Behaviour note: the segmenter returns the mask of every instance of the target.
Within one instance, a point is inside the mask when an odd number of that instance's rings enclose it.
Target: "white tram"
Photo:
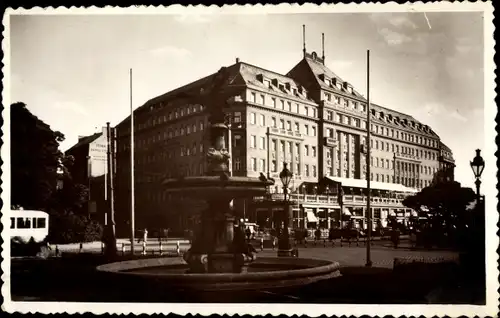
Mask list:
[[[49,216],[47,212],[32,210],[10,210],[10,234],[12,243],[26,244],[31,242],[38,243],[43,243],[48,235],[49,221]]]

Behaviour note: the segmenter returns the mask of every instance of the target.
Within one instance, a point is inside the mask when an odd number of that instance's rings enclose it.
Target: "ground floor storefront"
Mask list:
[[[367,229],[368,225],[367,221],[368,215],[366,206],[352,205],[345,204],[342,208],[341,214],[341,207],[337,204],[313,204],[293,202],[290,204],[283,201],[262,201],[258,202],[252,202],[246,215],[246,222],[255,223],[262,228],[274,228],[277,224],[283,220],[285,211],[289,214],[289,223],[291,228],[296,228],[313,229],[318,228],[322,229],[339,228],[350,228]],[[416,217],[415,211],[405,207],[384,206],[370,207],[372,219],[372,229],[385,228],[390,226],[390,222],[393,221],[406,227],[410,226],[412,218]]]

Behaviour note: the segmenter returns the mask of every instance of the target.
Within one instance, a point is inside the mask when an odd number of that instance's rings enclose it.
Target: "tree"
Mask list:
[[[403,202],[404,205],[417,211],[421,215],[427,216],[433,227],[440,228],[444,226],[447,231],[454,225],[456,226],[463,225],[467,220],[466,209],[467,205],[475,199],[475,195],[472,189],[461,187],[458,182],[440,182],[425,188],[414,196],[407,197]]]
[[[74,183],[69,172],[68,168],[74,161],[73,157],[64,155],[59,149],[59,145],[64,139],[62,132],[54,131],[45,123],[32,114],[22,102],[11,104],[11,202],[13,206],[20,206],[27,210],[32,209],[45,211],[49,212],[49,241],[57,243],[61,243],[94,240],[102,234],[101,226],[87,218],[86,204],[89,190],[86,186]],[[62,190],[57,187],[58,181],[63,181]]]
[[[11,201],[13,205],[19,205],[26,209],[34,209],[45,210],[47,205],[56,189],[58,174],[61,168],[61,164],[64,156],[59,149],[60,142],[64,141],[64,135],[60,132],[51,130],[50,126],[46,124],[31,113],[22,102],[11,104],[11,190],[12,196]]]

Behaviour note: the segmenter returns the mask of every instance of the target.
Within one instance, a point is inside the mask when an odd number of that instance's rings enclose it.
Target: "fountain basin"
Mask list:
[[[167,179],[163,181],[164,188],[167,192],[174,193],[181,193],[185,195],[202,199],[210,198],[225,197],[235,198],[240,197],[251,197],[255,195],[262,195],[266,192],[266,187],[272,185],[274,182],[258,180],[259,178],[230,176],[223,178],[220,176],[195,176],[176,179]]]
[[[103,277],[108,279],[110,284],[114,279],[134,285],[142,285],[159,288],[185,290],[211,291],[232,290],[257,290],[265,288],[278,288],[300,286],[322,280],[329,279],[341,276],[340,271],[340,265],[336,262],[314,259],[306,259],[287,257],[280,258],[260,258],[248,265],[247,273],[215,273],[187,274],[188,266],[181,258],[156,258],[127,261],[106,264],[96,267]]]

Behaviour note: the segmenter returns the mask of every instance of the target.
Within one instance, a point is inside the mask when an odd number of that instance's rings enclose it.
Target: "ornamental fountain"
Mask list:
[[[209,136],[210,146],[206,153],[208,166],[206,175],[163,180],[162,184],[167,193],[204,200],[208,206],[201,214],[201,223],[194,236],[190,250],[184,254],[183,258],[157,258],[134,260],[107,264],[97,267],[100,272],[120,280],[127,279],[135,281],[142,279],[149,282],[160,282],[171,288],[203,290],[227,290],[258,289],[266,286],[271,288],[301,285],[321,280],[340,276],[339,264],[335,262],[289,257],[256,257],[255,253],[250,253],[244,239],[240,241],[234,231],[235,216],[230,203],[237,198],[251,198],[264,195],[268,187],[274,184],[273,179],[233,176],[229,175],[229,153],[225,144],[229,129],[225,122],[224,110],[230,97],[222,89],[228,77],[226,68],[222,68],[215,76],[210,89],[206,91],[202,89],[195,101],[205,106],[209,114]]]

